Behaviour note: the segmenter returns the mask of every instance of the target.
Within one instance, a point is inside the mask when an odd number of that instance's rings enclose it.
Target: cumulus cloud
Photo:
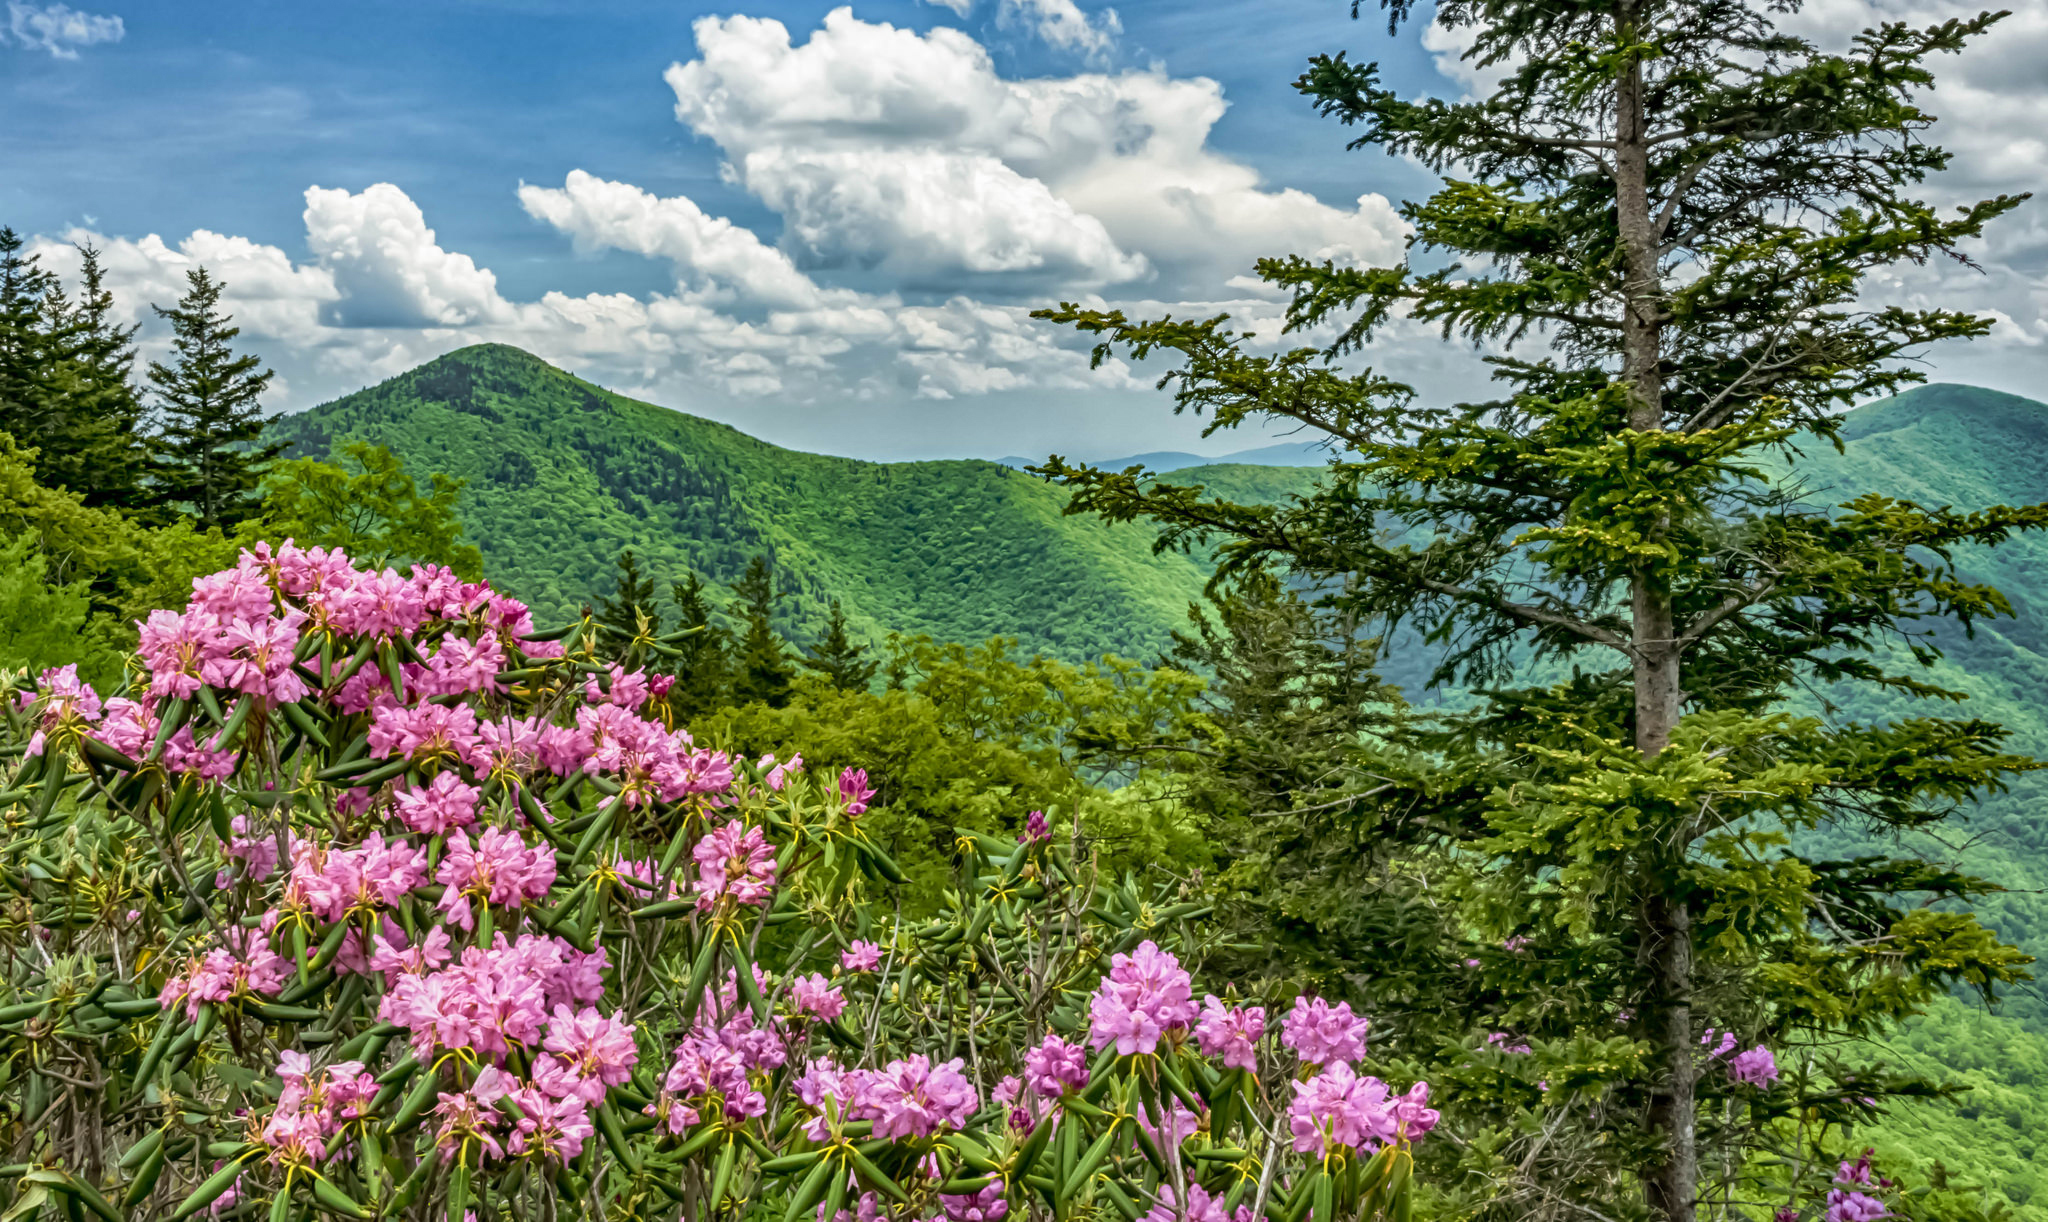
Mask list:
[[[1093,20],[1072,0],[1001,0],[997,15],[998,26],[1022,27],[1030,30],[1055,49],[1080,55],[1092,62],[1105,62],[1114,50],[1121,31],[1121,23],[1114,9],[1105,8]]]
[[[1077,291],[1153,281],[1153,291],[1211,292],[1267,254],[1293,252],[1346,262],[1385,262],[1398,257],[1406,227],[1383,197],[1366,194],[1350,209],[1330,207],[1304,192],[1270,189],[1254,170],[1209,148],[1208,137],[1226,107],[1219,84],[1204,78],[1173,78],[1158,70],[1026,80],[1003,79],[984,48],[960,30],[939,27],[925,34],[859,19],[841,7],[800,45],[780,21],[752,17],[704,18],[695,25],[699,57],[667,70],[679,120],[722,147],[732,179],[783,216],[782,246],[805,268],[858,268],[926,284],[948,280],[981,294],[1044,293],[1049,283]]]
[[[59,272],[76,273],[76,243],[96,245],[127,321],[153,323],[148,306],[176,301],[189,270],[203,265],[225,284],[224,304],[253,344],[288,374],[272,406],[309,406],[296,387],[317,395],[382,379],[456,347],[491,341],[515,344],[618,388],[684,403],[708,396],[727,401],[773,396],[792,402],[952,397],[1010,388],[1114,389],[1137,385],[1121,363],[1091,370],[1085,350],[1031,320],[1022,306],[993,306],[959,296],[933,305],[906,305],[896,297],[818,285],[746,230],[705,214],[687,199],[659,197],[577,172],[559,189],[523,188],[527,210],[587,247],[608,246],[668,260],[677,271],[677,292],[650,295],[545,293],[532,302],[506,299],[491,271],[440,245],[418,206],[397,186],[379,183],[357,193],[317,187],[307,190],[304,217],[311,262],[296,263],[278,247],[199,230],[174,246],[155,235],[132,240],[79,230],[34,242],[31,250]],[[162,348],[160,327],[145,331],[145,349]]]
[[[11,2],[7,5],[8,22],[0,42],[11,42],[25,48],[46,51],[56,59],[75,60],[81,47],[120,41],[124,37],[125,27],[121,16],[98,15],[75,10],[62,3],[45,5]]]
[[[389,328],[455,327],[506,320],[510,309],[497,292],[495,276],[467,256],[442,249],[419,208],[403,191],[390,184],[376,184],[360,193],[314,187],[306,191],[305,221],[308,241],[322,268],[331,274],[338,297],[325,305],[323,320],[335,326]]]
[[[957,17],[965,18],[972,9],[973,0],[922,0],[922,2],[937,7],[943,7],[953,11]]]

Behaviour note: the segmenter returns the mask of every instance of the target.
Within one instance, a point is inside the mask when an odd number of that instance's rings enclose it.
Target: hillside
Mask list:
[[[1163,649],[1207,577],[1202,565],[1184,556],[1153,557],[1149,530],[1062,516],[1063,494],[1035,478],[996,463],[975,460],[881,464],[784,450],[717,423],[611,394],[515,348],[489,344],[458,351],[377,386],[273,423],[270,436],[294,443],[293,453],[325,456],[339,439],[356,437],[389,447],[421,473],[440,470],[467,480],[462,516],[494,579],[530,601],[543,620],[558,619],[612,586],[616,555],[631,546],[659,582],[693,569],[712,582],[734,579],[756,552],[769,555],[792,590],[785,627],[804,640],[830,597],[840,597],[856,630],[924,632],[950,641],[1016,635],[1026,649],[1074,660],[1108,651],[1148,658]],[[1313,476],[1309,471],[1237,466],[1208,468],[1202,477],[1249,497],[1280,497]]]

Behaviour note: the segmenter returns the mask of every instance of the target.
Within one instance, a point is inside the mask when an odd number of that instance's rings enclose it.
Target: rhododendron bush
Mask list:
[[[1104,1216],[1282,1222],[1408,1214],[1413,1144],[1437,1123],[1423,1082],[1387,1083],[1362,1071],[1369,1027],[1345,1005],[1300,998],[1283,1013],[1198,988],[1200,899],[1096,878],[1071,843],[1034,812],[1015,842],[962,832],[959,882],[934,920],[898,921],[889,891],[901,873],[861,826],[873,791],[864,772],[814,773],[799,758],[731,759],[671,723],[662,683],[610,660],[625,647],[661,653],[673,640],[621,641],[590,623],[542,636],[520,603],[440,570],[364,572],[340,554],[282,545],[197,582],[189,606],[147,619],[130,690],[98,693],[64,669],[23,680],[11,705],[5,870],[4,1102],[13,1119],[12,1219],[43,1211],[107,1219],[407,1217],[557,1219],[564,1208],[605,1216],[840,1220]]]

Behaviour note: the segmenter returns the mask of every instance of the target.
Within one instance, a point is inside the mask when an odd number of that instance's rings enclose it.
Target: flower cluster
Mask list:
[[[283,1085],[276,1108],[262,1123],[258,1139],[268,1150],[268,1158],[278,1166],[310,1169],[325,1161],[336,1139],[348,1125],[362,1119],[378,1091],[374,1076],[366,1073],[360,1061],[337,1062],[316,1071],[305,1052],[284,1051],[276,1071]]]
[[[1090,1042],[1097,1052],[1113,1043],[1120,1055],[1155,1053],[1162,1035],[1184,1030],[1199,1012],[1192,998],[1191,980],[1175,956],[1146,939],[1130,954],[1114,954],[1111,971],[1092,995],[1090,1010]]]
[[[692,852],[699,871],[696,887],[699,907],[709,912],[722,897],[737,905],[760,906],[772,895],[777,873],[774,850],[769,846],[761,829],[731,822],[711,831],[697,843]]]
[[[964,1062],[958,1058],[937,1064],[920,1054],[894,1060],[878,1070],[842,1069],[829,1059],[814,1060],[793,1085],[799,1099],[816,1114],[806,1127],[806,1135],[815,1141],[826,1141],[836,1121],[872,1121],[874,1137],[881,1139],[928,1138],[947,1130],[958,1130],[980,1108],[978,1093],[962,1071]]]
[[[1369,1020],[1354,1014],[1347,1002],[1332,1006],[1323,999],[1302,997],[1282,1021],[1281,1044],[1295,1051],[1304,1063],[1318,1065],[1354,1062],[1364,1057]]]
[[[1406,1095],[1393,1095],[1385,1083],[1376,1077],[1355,1075],[1349,1065],[1339,1060],[1308,1081],[1294,1083],[1288,1119],[1296,1152],[1326,1154],[1343,1147],[1366,1154],[1397,1140],[1415,1141],[1434,1128],[1440,1114],[1427,1106],[1428,1084],[1417,1082]]]
[[[1256,1044],[1263,1037],[1267,1014],[1262,1006],[1228,1007],[1220,998],[1209,994],[1205,998],[1202,1016],[1194,1030],[1199,1049],[1206,1056],[1219,1057],[1226,1068],[1253,1071],[1256,1066]]]
[[[159,1001],[166,1010],[183,1001],[189,1018],[196,1018],[203,1003],[227,1001],[246,996],[275,996],[293,972],[291,962],[273,950],[267,928],[247,929],[231,927],[223,932],[223,944],[190,958],[183,972],[171,975],[159,993]]]

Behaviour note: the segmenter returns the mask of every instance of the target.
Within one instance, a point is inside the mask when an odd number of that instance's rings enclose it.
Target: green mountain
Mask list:
[[[630,545],[659,580],[692,568],[711,581],[731,580],[755,552],[769,554],[794,590],[784,628],[807,640],[829,597],[839,597],[858,630],[907,630],[963,642],[1010,634],[1027,648],[1074,660],[1110,651],[1148,659],[1163,648],[1207,577],[1201,558],[1151,554],[1149,529],[1062,516],[1063,493],[1017,470],[987,461],[875,463],[793,452],[758,441],[730,427],[611,394],[512,347],[463,349],[388,382],[273,424],[273,436],[317,456],[349,436],[389,446],[419,474],[441,470],[468,480],[461,513],[493,579],[531,601],[544,620],[565,616],[613,583],[615,555]],[[1893,1052],[1915,1070],[1972,1087],[1959,1112],[1907,1109],[1871,1138],[1909,1164],[1938,1158],[1964,1178],[1991,1177],[2027,1218],[2048,1221],[2048,1001],[2027,991],[1992,1013],[1948,1001],[1893,1042]],[[1851,412],[1843,451],[1811,446],[1792,474],[1818,506],[1870,491],[1961,508],[2048,500],[2048,404],[1966,386],[1935,384]],[[1973,637],[1938,625],[1932,630],[1948,653],[1935,678],[1971,696],[1958,711],[2007,724],[2017,748],[2048,758],[2048,537],[2024,536],[1997,550],[1960,553],[1966,574],[1994,581],[2012,599],[2014,617],[1979,625]],[[1974,811],[1968,863],[2013,889],[1985,906],[1993,926],[2048,963],[2048,773],[2027,775]],[[1176,475],[1239,499],[1282,498],[1315,477],[1314,469],[1215,464]],[[1856,721],[1952,711],[1861,693],[1833,705],[1817,692],[1807,710]],[[1384,668],[1392,680],[1412,682],[1428,671],[1426,651],[1397,642]],[[1872,851],[1847,835],[1809,847],[1834,854]]]
[[[694,570],[710,581],[733,580],[755,553],[767,554],[795,595],[784,603],[791,635],[806,641],[832,596],[841,599],[853,627],[870,635],[893,629],[960,641],[1015,635],[1025,648],[1073,661],[1110,651],[1146,659],[1165,648],[1207,578],[1203,565],[1185,556],[1152,556],[1150,530],[1062,516],[1063,494],[1032,476],[986,461],[876,463],[783,450],[724,425],[609,393],[513,347],[486,345],[461,350],[371,388],[271,424],[271,439],[293,442],[295,454],[326,455],[337,440],[359,437],[399,453],[418,474],[436,470],[466,479],[462,517],[494,580],[530,602],[543,622],[572,615],[586,599],[611,590],[618,552],[630,546],[658,581]],[[1303,485],[1313,472],[1248,466],[1205,467],[1199,480],[1240,497],[1277,498]]]

